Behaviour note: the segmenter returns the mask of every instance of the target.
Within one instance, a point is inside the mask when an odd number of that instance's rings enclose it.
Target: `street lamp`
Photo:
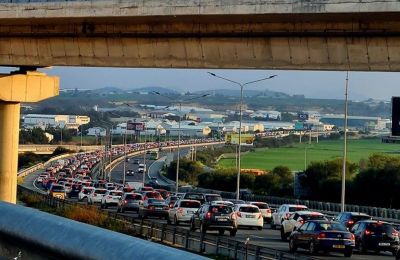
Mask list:
[[[345,94],[345,104],[344,108],[345,112],[344,117],[344,139],[343,160],[342,177],[341,190],[341,211],[344,212],[345,210],[345,186],[346,170],[347,150],[347,123],[348,103],[348,87],[349,73],[348,70],[346,75]]]
[[[243,96],[243,90],[244,86],[273,78],[277,76],[278,75],[273,75],[263,78],[256,80],[243,83],[237,82],[227,78],[223,77],[220,76],[214,73],[208,72],[211,76],[230,82],[239,86],[240,88],[240,99],[239,114],[240,118],[239,125],[239,135],[238,150],[237,171],[238,169],[237,176],[237,184],[236,195],[236,199],[239,200],[240,196],[240,179],[241,159],[240,160],[241,153],[241,142],[242,122],[242,116]]]
[[[179,175],[180,157],[180,150],[181,130],[181,107],[183,102],[189,101],[202,98],[209,96],[209,94],[203,94],[203,95],[187,99],[181,100],[183,99],[178,100],[174,100],[174,99],[168,96],[161,94],[160,92],[154,91],[153,93],[157,95],[165,97],[179,104],[179,108],[178,131],[178,138],[177,157],[176,176],[176,185],[175,189],[177,194],[178,192],[179,185],[178,187],[179,179]]]

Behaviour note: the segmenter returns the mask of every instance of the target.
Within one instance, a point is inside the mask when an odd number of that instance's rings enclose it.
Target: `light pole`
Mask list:
[[[124,143],[123,141],[124,149],[124,154],[123,171],[123,184],[125,187],[126,179],[126,159],[127,161],[126,152],[127,135],[128,121],[126,121],[125,133],[123,137]]]
[[[260,79],[243,83],[237,82],[227,78],[219,76],[214,73],[208,72],[211,76],[233,83],[239,86],[240,88],[240,100],[239,113],[240,117],[239,124],[239,136],[238,149],[237,176],[237,184],[236,195],[236,199],[239,200],[240,196],[240,178],[241,160],[240,155],[241,157],[241,143],[242,123],[242,116],[243,96],[243,92],[244,86],[273,78],[277,76],[278,75],[273,75]]]
[[[147,172],[146,160],[147,146],[147,135],[146,130],[147,132],[146,126],[146,122],[143,122],[144,131],[145,135],[144,146],[143,163],[144,165],[143,178],[142,182],[143,180],[143,185],[145,184],[145,180]]]
[[[349,79],[348,74],[349,76],[348,70],[346,75],[345,94],[345,104],[344,108],[345,112],[344,117],[344,140],[343,159],[342,177],[341,190],[341,211],[344,212],[345,210],[345,186],[346,170],[347,150],[347,121],[348,101],[348,81]]]
[[[202,98],[209,96],[209,94],[204,94],[200,96],[195,97],[183,100],[178,100],[176,101],[170,97],[162,94],[159,92],[154,91],[153,93],[157,95],[165,97],[179,104],[179,108],[178,125],[178,136],[177,155],[176,175],[176,185],[175,189],[176,193],[178,193],[179,183],[179,176],[180,156],[180,149],[181,131],[181,107],[183,102],[189,101]]]

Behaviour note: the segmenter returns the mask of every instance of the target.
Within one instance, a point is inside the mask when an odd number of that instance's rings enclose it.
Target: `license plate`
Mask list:
[[[161,207],[157,207],[154,209],[158,210],[162,210],[162,208]]]
[[[218,218],[217,221],[227,221],[227,219],[225,218]]]
[[[345,247],[344,245],[333,245],[333,248],[342,249],[346,248]]]
[[[255,218],[255,216],[251,215],[246,215],[246,218]]]
[[[390,246],[390,243],[382,243],[382,242],[377,245],[381,246]]]

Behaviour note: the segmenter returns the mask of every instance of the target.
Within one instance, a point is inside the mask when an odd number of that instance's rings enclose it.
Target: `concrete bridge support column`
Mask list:
[[[19,130],[20,112],[20,102],[35,102],[58,95],[59,91],[59,81],[57,77],[50,77],[42,73],[34,71],[28,71],[22,70],[8,74],[0,74],[0,200],[16,204],[17,179]]]

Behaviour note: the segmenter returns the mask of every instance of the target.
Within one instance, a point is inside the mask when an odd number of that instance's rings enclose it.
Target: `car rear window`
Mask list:
[[[209,201],[218,201],[222,200],[222,197],[219,195],[206,195],[206,200]]]
[[[318,224],[319,230],[331,230],[344,231],[348,231],[346,227],[339,223],[320,223]]]
[[[128,194],[127,196],[126,194],[126,199],[137,200],[141,200],[142,198],[142,196],[138,195]]]
[[[210,209],[211,212],[216,213],[229,214],[233,212],[232,208],[228,206],[223,205],[220,205],[216,206],[211,206]]]
[[[251,213],[258,213],[259,211],[260,210],[256,207],[240,207],[239,210],[240,212]]]
[[[95,193],[100,194],[104,194],[108,191],[106,190],[95,190]]]
[[[200,208],[201,204],[200,206],[200,202],[196,201],[183,201],[180,203],[180,207],[185,208]]]
[[[165,201],[164,200],[156,199],[149,199],[148,202],[149,204],[156,203],[156,204],[163,203],[164,205]]]
[[[351,219],[355,221],[353,222],[356,222],[362,220],[367,220],[372,218],[370,216],[360,215],[354,215],[350,217],[352,218]]]
[[[205,199],[203,197],[203,195],[199,194],[198,194],[187,194],[183,197],[186,199],[201,200]]]
[[[122,194],[122,192],[119,192],[116,191],[108,193],[112,196],[121,196]]]
[[[306,221],[309,220],[326,220],[325,216],[324,215],[320,215],[317,214],[313,215],[303,215],[299,216],[304,220]]]
[[[307,207],[300,207],[296,206],[298,207],[289,207],[289,212],[293,212],[300,211],[308,210]]]
[[[93,189],[84,189],[83,192],[83,194],[90,194],[92,190]]]
[[[252,204],[256,206],[260,209],[268,209],[268,207],[269,209],[268,204],[260,203],[254,203]]]
[[[367,229],[374,232],[381,233],[385,233],[389,234],[393,232],[394,232],[394,228],[390,224],[384,223],[373,223],[369,224]]]
[[[52,189],[53,192],[64,192],[65,191],[64,187],[57,185],[58,186],[53,186]]]

